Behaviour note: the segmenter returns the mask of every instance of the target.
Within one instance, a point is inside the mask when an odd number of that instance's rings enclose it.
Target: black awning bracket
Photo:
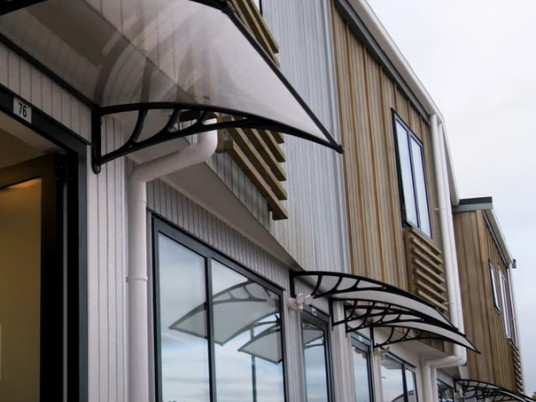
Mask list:
[[[337,321],[332,313],[332,326],[344,324],[347,333],[370,328],[373,347],[382,348],[390,344],[412,340],[436,339],[455,343],[479,353],[475,346],[433,305],[405,291],[390,285],[364,277],[343,273],[320,271],[307,271],[303,272],[291,272],[291,297],[295,292],[294,280],[301,278],[313,288],[311,295],[314,298],[325,297],[329,299],[331,311],[334,303],[342,303],[344,311],[343,318]],[[388,334],[386,339],[377,343],[374,334],[374,330],[380,328],[386,329]]]
[[[470,379],[455,379],[455,385],[461,386],[463,393],[465,399],[485,400],[489,402],[516,402],[514,401],[528,402],[533,401],[533,399],[523,394],[513,391],[507,389],[498,385],[482,381]]]
[[[116,158],[162,142],[213,129],[234,127],[276,131],[315,142],[342,153],[342,148],[252,35],[228,0],[142,0],[126,3],[122,11],[125,17],[136,16],[137,23],[127,29],[108,19],[88,2],[65,0],[46,1],[22,0],[15,5],[7,4],[0,11],[0,40],[46,74],[54,81],[85,103],[92,111],[93,170],[99,173],[101,165]],[[168,124],[149,138],[141,134],[143,126],[157,127],[164,116],[152,120],[148,112],[158,108],[169,109],[171,115],[187,110],[233,116],[231,120],[211,125],[197,124],[175,131],[175,123],[171,117]],[[137,123],[125,143],[114,150],[102,151],[101,117],[127,111],[138,112]],[[62,62],[56,55],[65,51],[70,55],[69,63]],[[69,19],[77,21],[67,29],[64,22]],[[44,32],[56,40],[42,40]]]

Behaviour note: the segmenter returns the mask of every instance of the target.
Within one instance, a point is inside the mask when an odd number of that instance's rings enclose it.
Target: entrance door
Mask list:
[[[46,156],[20,163],[0,170],[0,401],[29,402],[48,400],[61,401],[63,392],[63,333],[63,277],[62,224],[62,185],[58,157]]]

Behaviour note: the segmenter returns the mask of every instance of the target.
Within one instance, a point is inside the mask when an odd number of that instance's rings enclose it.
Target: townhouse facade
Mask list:
[[[0,302],[0,400],[139,401],[377,401],[523,400],[520,363],[508,353],[518,349],[509,273],[513,261],[493,215],[457,198],[442,116],[364,0],[211,0],[137,1],[47,0],[0,3],[0,212],[2,219]],[[472,325],[485,307],[489,335]],[[466,288],[476,278],[482,286],[480,295]],[[508,370],[498,371],[498,362],[507,362]],[[472,245],[463,237],[475,232]]]

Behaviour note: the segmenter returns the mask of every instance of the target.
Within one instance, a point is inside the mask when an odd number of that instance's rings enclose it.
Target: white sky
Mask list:
[[[514,271],[514,289],[518,316],[526,394],[531,395],[536,389],[536,262],[536,137],[531,119],[536,117],[536,0],[367,0],[374,10],[442,112],[445,118],[460,198],[492,196],[495,211],[513,256],[518,261],[518,269]]]

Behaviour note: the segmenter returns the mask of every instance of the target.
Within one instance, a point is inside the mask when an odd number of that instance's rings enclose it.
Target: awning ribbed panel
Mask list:
[[[367,278],[343,273],[317,271],[291,272],[291,293],[294,294],[294,281],[299,278],[313,286],[312,294],[313,298],[326,297],[332,302],[339,302],[344,303],[345,317],[340,321],[332,321],[334,325],[345,324],[348,332],[366,328],[388,328],[390,331],[387,340],[373,346],[383,346],[387,344],[404,341],[420,339],[439,339],[456,343],[477,352],[476,347],[433,305],[407,292],[393,286]]]
[[[191,0],[47,0],[0,16],[0,35],[87,99],[104,113],[138,110],[142,108],[184,109],[227,114],[246,121],[240,126],[271,129],[308,139],[341,151],[340,145],[335,141],[240,21],[230,4],[224,0],[195,1]]]
[[[461,386],[463,390],[465,400],[470,401],[481,401],[485,400],[487,402],[516,402],[514,401],[529,402],[534,400],[528,396],[509,390],[497,385],[490,383],[477,380],[467,379],[454,381]]]

